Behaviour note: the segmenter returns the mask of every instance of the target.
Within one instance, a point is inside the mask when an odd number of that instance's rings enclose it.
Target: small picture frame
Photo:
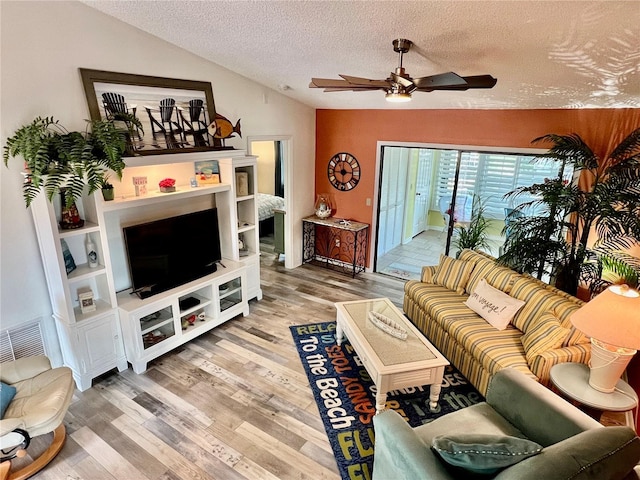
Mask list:
[[[200,186],[221,183],[219,165],[219,163],[216,159],[211,161],[197,161],[194,165],[197,185]]]
[[[84,314],[92,312],[96,310],[93,293],[90,287],[80,287],[77,292],[78,296],[78,300],[80,307],[82,313]]]

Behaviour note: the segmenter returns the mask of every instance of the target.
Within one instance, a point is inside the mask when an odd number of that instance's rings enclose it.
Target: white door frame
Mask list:
[[[252,156],[252,142],[261,141],[277,141],[281,142],[283,158],[284,178],[285,183],[284,187],[285,203],[284,228],[285,258],[285,268],[294,268],[292,255],[288,253],[292,247],[293,239],[293,232],[291,223],[292,219],[291,209],[289,207],[291,201],[293,180],[292,174],[291,156],[293,151],[292,144],[292,135],[258,135],[247,137],[247,153]]]

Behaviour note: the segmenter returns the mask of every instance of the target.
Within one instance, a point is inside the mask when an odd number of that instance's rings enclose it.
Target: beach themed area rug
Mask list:
[[[291,332],[311,387],[343,480],[371,479],[373,463],[375,438],[372,419],[375,413],[375,387],[356,353],[348,341],[344,341],[340,347],[335,342],[335,321],[289,327]],[[429,410],[429,386],[420,386],[389,392],[386,406],[397,411],[414,427],[442,416],[485,400],[457,369],[449,365],[445,372],[438,406],[435,412]]]

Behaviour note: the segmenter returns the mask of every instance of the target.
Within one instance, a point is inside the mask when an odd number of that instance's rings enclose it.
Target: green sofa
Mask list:
[[[440,435],[450,436],[458,433],[471,434],[504,435],[533,441],[543,447],[540,452],[493,474],[477,478],[493,478],[497,480],[554,480],[577,479],[610,480],[636,478],[633,469],[640,460],[640,440],[631,428],[621,426],[605,427],[534,380],[515,369],[507,368],[500,371],[493,376],[487,391],[486,401],[443,416],[429,423],[412,429],[395,410],[386,410],[374,417],[375,445],[373,480],[443,480],[476,478],[473,474],[444,462],[431,446],[433,438]]]
[[[584,302],[528,275],[522,275],[496,263],[495,259],[481,252],[465,249],[457,260],[441,257],[440,265],[423,267],[421,281],[407,281],[404,288],[403,311],[438,350],[484,395],[491,377],[502,368],[514,368],[548,386],[550,382],[550,370],[556,363],[569,362],[588,363],[590,356],[589,339],[571,325],[569,318]],[[464,303],[484,280],[487,285],[524,303],[504,330],[498,330]],[[452,263],[456,263],[447,273],[443,267]]]

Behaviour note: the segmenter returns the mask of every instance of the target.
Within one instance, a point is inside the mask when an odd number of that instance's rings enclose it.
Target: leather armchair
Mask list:
[[[27,478],[43,468],[56,456],[63,446],[66,436],[63,420],[71,401],[76,386],[71,371],[68,367],[51,368],[49,359],[45,356],[32,356],[0,364],[0,381],[16,388],[16,393],[0,422],[0,456],[0,479],[12,479]],[[11,460],[17,456],[24,456],[31,437],[54,432],[52,443],[43,453],[30,464],[17,471],[11,472]]]

